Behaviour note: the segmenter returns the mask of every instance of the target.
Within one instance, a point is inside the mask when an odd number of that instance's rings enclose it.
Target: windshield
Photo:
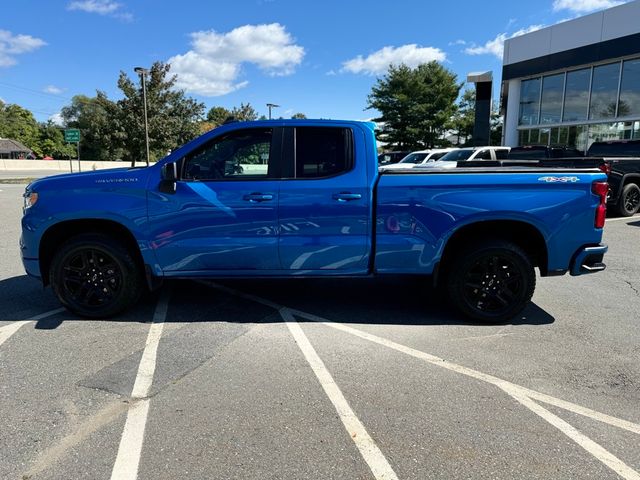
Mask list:
[[[451,153],[449,152],[436,152],[438,153],[434,153],[430,156],[429,161],[435,161],[440,159],[448,153]]]
[[[452,151],[441,157],[438,161],[456,161],[465,160],[469,159],[474,152],[474,150],[470,149],[467,150],[463,149]]]
[[[428,154],[426,153],[413,153],[408,155],[398,163],[411,164],[415,164],[420,163],[425,159]]]

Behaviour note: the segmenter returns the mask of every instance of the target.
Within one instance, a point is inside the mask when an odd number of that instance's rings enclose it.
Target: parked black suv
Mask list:
[[[561,146],[532,145],[528,146],[512,147],[508,155],[508,159],[519,160],[534,160],[548,158],[559,158],[582,157],[584,156],[584,152],[579,150],[567,147]]]

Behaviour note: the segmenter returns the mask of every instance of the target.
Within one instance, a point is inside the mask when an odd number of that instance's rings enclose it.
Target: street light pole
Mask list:
[[[145,133],[146,157],[146,165],[149,166],[150,158],[149,142],[148,127],[147,102],[146,97],[146,75],[150,70],[141,67],[137,67],[133,70],[140,75],[142,84],[143,92],[144,115]],[[135,166],[135,157],[132,161],[132,167]]]
[[[266,105],[268,108],[269,115],[268,117],[270,121],[272,118],[272,108],[277,108],[281,106],[276,104],[271,103],[267,103]]]

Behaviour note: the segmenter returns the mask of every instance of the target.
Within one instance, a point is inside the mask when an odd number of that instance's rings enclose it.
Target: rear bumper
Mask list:
[[[601,244],[597,246],[584,247],[577,251],[573,259],[571,266],[570,273],[572,276],[576,276],[598,272],[603,270],[607,267],[603,262],[603,258],[609,247]]]

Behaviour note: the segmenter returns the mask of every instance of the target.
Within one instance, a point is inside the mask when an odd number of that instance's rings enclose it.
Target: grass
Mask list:
[[[0,178],[0,184],[28,184],[36,180],[38,179],[36,178],[14,178],[16,179],[8,178],[9,179],[4,178]]]

